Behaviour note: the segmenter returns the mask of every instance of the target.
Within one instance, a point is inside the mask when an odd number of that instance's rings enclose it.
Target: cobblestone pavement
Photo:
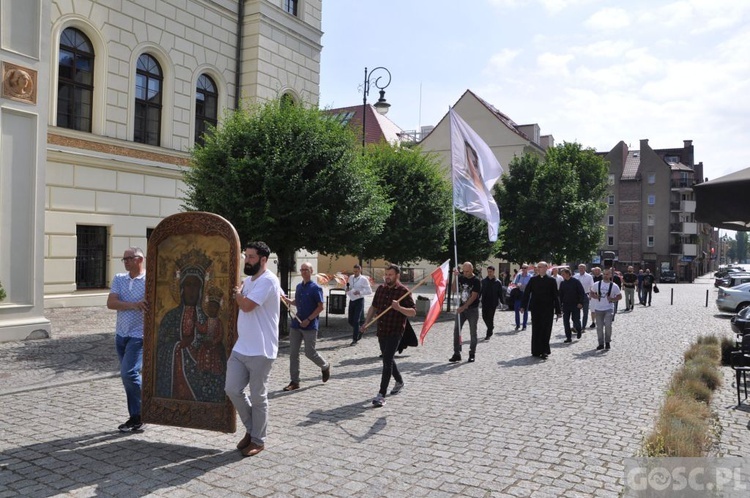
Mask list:
[[[343,317],[333,316],[319,343],[321,353],[333,363],[331,381],[322,385],[319,370],[302,358],[302,389],[291,393],[280,392],[288,380],[288,353],[284,346],[272,370],[269,435],[265,452],[244,460],[233,447],[243,433],[229,434],[151,425],[142,432],[123,436],[114,429],[127,417],[123,388],[116,374],[112,333],[115,314],[99,307],[49,311],[54,339],[0,345],[0,496],[296,496],[433,496],[618,496],[623,490],[623,461],[639,452],[644,435],[651,429],[671,373],[682,363],[682,353],[698,334],[729,333],[728,315],[716,312],[712,279],[702,277],[692,284],[662,285],[651,306],[616,315],[611,352],[595,352],[596,334],[590,329],[581,340],[565,345],[561,322],[554,326],[551,356],[546,362],[530,357],[530,331],[515,332],[512,312],[497,312],[495,337],[479,343],[476,363],[451,364],[453,323],[450,316],[435,325],[424,346],[408,349],[397,360],[407,387],[382,408],[373,408],[370,401],[377,391],[381,369],[376,340],[371,334],[352,348]],[[719,454],[740,455],[750,442],[750,412],[745,404],[738,409],[731,371],[726,368],[726,381],[714,403],[723,428]]]

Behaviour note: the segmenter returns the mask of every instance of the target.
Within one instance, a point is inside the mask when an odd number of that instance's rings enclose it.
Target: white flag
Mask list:
[[[458,114],[451,107],[449,111],[451,128],[451,155],[454,207],[487,221],[488,225],[489,240],[494,243],[497,239],[500,217],[499,210],[492,195],[492,189],[504,170],[490,148]]]

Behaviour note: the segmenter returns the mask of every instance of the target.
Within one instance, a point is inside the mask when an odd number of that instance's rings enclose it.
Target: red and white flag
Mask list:
[[[441,311],[446,292],[449,270],[449,260],[447,260],[439,267],[433,271],[431,275],[435,286],[435,295],[431,301],[430,308],[424,321],[420,335],[420,341],[423,346],[425,337],[431,327],[435,322]]]
[[[451,154],[454,206],[463,211],[478,217],[488,222],[488,233],[490,242],[496,241],[499,227],[500,215],[498,207],[492,195],[492,190],[495,184],[503,173],[503,168],[486,142],[451,108],[449,111],[451,135]]]

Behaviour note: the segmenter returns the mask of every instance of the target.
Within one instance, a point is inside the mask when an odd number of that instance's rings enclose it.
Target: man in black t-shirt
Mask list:
[[[477,343],[477,329],[479,298],[481,287],[481,281],[473,274],[473,266],[469,261],[462,264],[462,273],[459,274],[458,269],[453,270],[456,277],[453,282],[453,291],[458,293],[460,303],[456,311],[458,318],[454,326],[454,354],[448,361],[455,362],[461,361],[462,341],[460,333],[465,320],[469,322],[470,338],[471,336],[469,357],[468,362],[474,362]]]
[[[502,299],[502,284],[495,276],[495,270],[494,266],[487,266],[487,276],[481,282],[481,296],[482,316],[487,328],[485,340],[489,340],[493,334],[494,326],[494,320],[495,312]]]

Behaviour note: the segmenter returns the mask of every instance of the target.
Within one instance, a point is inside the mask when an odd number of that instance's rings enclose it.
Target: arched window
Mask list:
[[[160,145],[163,73],[157,61],[151,55],[143,54],[138,58],[136,72],[136,89],[134,135],[134,141],[152,145]]]
[[[94,69],[94,50],[91,42],[87,36],[79,30],[74,28],[67,28],[61,33],[59,52],[58,89],[57,112],[57,126],[84,131],[91,133]]]
[[[288,92],[282,95],[280,99],[280,104],[282,107],[287,106],[292,106],[296,105],[296,100],[294,96],[290,93]]]
[[[204,144],[204,133],[211,127],[217,127],[218,101],[218,94],[216,86],[213,80],[208,76],[204,74],[198,78],[196,89],[195,144]]]

